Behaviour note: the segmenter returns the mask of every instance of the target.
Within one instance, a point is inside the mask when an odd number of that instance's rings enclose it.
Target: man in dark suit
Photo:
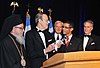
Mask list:
[[[71,21],[67,21],[63,23],[63,33],[66,37],[65,42],[65,44],[60,47],[58,52],[72,52],[82,50],[80,49],[81,45],[81,40],[73,35],[72,33],[74,29],[74,25]]]
[[[92,33],[93,28],[94,24],[92,20],[88,20],[84,22],[84,35],[81,35],[80,37],[82,40],[82,45],[83,43],[82,48],[82,50],[87,51],[96,51],[100,50],[100,36],[97,36],[93,34]]]
[[[48,23],[49,25],[48,20],[48,16],[47,15],[42,13],[38,13],[35,18],[35,23],[37,24],[36,27],[37,28],[33,28],[35,29],[29,31],[26,33],[26,37],[25,41],[26,43],[26,47],[27,55],[29,62],[31,68],[40,68],[41,67],[43,62],[50,57],[52,57],[49,55],[53,53],[52,52],[54,49],[54,45],[52,44],[53,40],[51,35],[50,34],[47,29],[48,27]]]

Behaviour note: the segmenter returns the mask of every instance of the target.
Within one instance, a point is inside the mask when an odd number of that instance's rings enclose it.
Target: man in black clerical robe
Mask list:
[[[13,14],[15,15],[12,15],[6,18],[3,25],[0,35],[0,68],[21,68],[25,67],[26,68],[26,61],[25,52],[23,46],[22,42],[23,44],[23,35],[22,37],[24,29],[24,25],[22,21],[21,16],[17,14]],[[22,55],[24,58],[24,59],[23,61],[21,57]],[[21,59],[22,60],[22,64],[21,61]]]

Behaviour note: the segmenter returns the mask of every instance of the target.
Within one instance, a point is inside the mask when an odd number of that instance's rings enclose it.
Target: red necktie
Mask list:
[[[69,38],[67,38],[66,46],[67,48],[69,44],[69,40],[68,42]]]

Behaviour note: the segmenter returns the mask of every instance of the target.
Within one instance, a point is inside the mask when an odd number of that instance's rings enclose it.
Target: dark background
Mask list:
[[[100,15],[100,1],[98,0],[0,0],[0,31],[4,20],[4,19],[12,14],[13,7],[10,6],[10,3],[13,1],[17,1],[19,5],[19,7],[16,7],[15,15],[17,13],[18,13],[22,15],[23,16],[24,24],[25,22],[25,15],[28,7],[27,6],[29,3],[30,5],[29,10],[30,8],[31,22],[32,28],[35,27],[34,18],[35,16],[38,12],[38,7],[40,7],[44,9],[44,13],[49,14],[48,11],[49,7],[50,8],[53,10],[52,15],[52,19],[53,23],[57,20],[65,21],[66,20],[70,20],[74,22],[75,26],[74,34],[76,34],[76,35],[84,32],[83,31],[83,30],[81,26],[84,26],[82,25],[85,20],[89,19],[93,20],[95,25],[94,24],[94,28],[93,33],[97,35],[100,35],[100,25],[99,27],[100,21],[99,17]],[[6,25],[5,27],[7,27]]]

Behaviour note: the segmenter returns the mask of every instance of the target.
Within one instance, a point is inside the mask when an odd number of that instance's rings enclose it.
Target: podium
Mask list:
[[[78,51],[76,52],[61,53],[58,53],[51,57],[47,60],[44,62],[43,63],[43,67],[41,68],[100,68],[100,51]]]

